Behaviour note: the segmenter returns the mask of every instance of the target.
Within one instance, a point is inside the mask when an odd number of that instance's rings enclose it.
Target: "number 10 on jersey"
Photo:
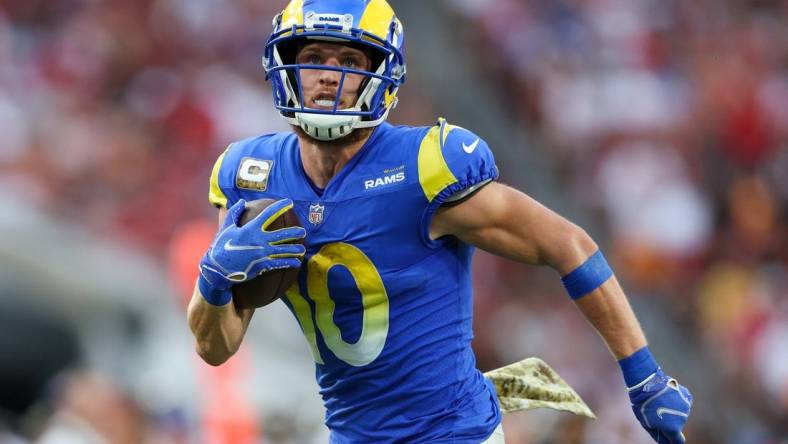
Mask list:
[[[353,366],[360,367],[373,362],[380,354],[385,344],[389,326],[389,300],[381,278],[376,268],[369,258],[358,248],[350,244],[340,242],[325,245],[306,262],[307,272],[307,293],[314,303],[315,309],[314,318],[310,304],[300,292],[297,282],[287,291],[286,296],[292,307],[309,345],[315,361],[320,364],[324,362],[317,344],[317,332],[319,331],[327,347],[341,360]],[[361,336],[356,343],[349,343],[342,340],[341,331],[334,321],[335,303],[330,294],[328,278],[330,269],[335,266],[343,266],[350,272],[361,295],[363,311]]]

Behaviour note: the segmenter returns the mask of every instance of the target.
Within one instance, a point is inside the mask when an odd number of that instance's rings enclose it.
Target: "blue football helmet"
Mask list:
[[[405,80],[406,71],[403,26],[386,0],[292,0],[284,10],[273,19],[274,29],[266,44],[263,62],[267,80],[271,80],[275,106],[288,123],[299,126],[310,136],[319,140],[334,140],[350,134],[354,129],[374,127],[383,122],[392,108],[396,106],[398,88]],[[300,76],[303,69],[317,69],[341,72],[337,96],[341,97],[343,84],[348,74],[358,74],[364,77],[357,102],[351,108],[337,109],[339,101],[335,101],[333,109],[318,109],[306,107],[301,87]],[[345,42],[364,51],[371,56],[372,66],[370,71],[322,65],[296,64],[296,53],[300,46],[310,41]]]

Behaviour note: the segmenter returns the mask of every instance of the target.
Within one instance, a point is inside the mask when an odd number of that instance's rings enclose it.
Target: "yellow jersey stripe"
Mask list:
[[[418,169],[419,181],[426,198],[430,202],[443,190],[448,186],[453,184],[458,181],[447,164],[443,155],[442,148],[449,131],[454,127],[445,124],[445,120],[441,119],[440,124],[432,127],[422,141],[419,149],[418,158]]]
[[[388,36],[389,28],[394,17],[394,11],[386,1],[382,0],[371,0],[367,6],[359,22],[359,27],[364,30],[384,39]]]
[[[209,201],[212,205],[224,208],[227,208],[227,198],[219,186],[219,175],[223,161],[230,147],[228,144],[227,149],[220,155],[214,164],[210,178]]]

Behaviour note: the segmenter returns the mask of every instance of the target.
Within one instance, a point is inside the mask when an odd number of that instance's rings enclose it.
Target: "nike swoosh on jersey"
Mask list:
[[[463,141],[462,146],[463,150],[467,153],[470,154],[475,150],[479,143],[480,139],[478,137],[472,144],[468,145],[466,145]]]
[[[661,407],[656,410],[657,417],[658,416],[661,420],[663,414],[667,414],[671,415],[680,416],[687,418],[688,418],[688,414],[683,412],[672,409]]]
[[[238,251],[255,250],[262,249],[265,247],[259,246],[243,246],[233,245],[231,244],[232,240],[229,240],[225,243],[223,248],[227,251]]]

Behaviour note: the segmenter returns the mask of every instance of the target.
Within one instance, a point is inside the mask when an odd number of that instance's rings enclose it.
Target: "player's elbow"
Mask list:
[[[195,347],[197,353],[204,362],[212,366],[219,366],[225,363],[234,354],[237,349],[232,349],[228,347],[219,347],[210,345],[210,344],[198,342]]]
[[[231,355],[216,355],[200,354],[200,355],[204,362],[213,367],[217,367],[223,364],[228,360]]]
[[[548,261],[557,271],[563,275],[571,271],[581,264],[599,248],[591,237],[584,229],[566,220],[561,229],[561,234],[558,241],[554,243],[549,255]]]

